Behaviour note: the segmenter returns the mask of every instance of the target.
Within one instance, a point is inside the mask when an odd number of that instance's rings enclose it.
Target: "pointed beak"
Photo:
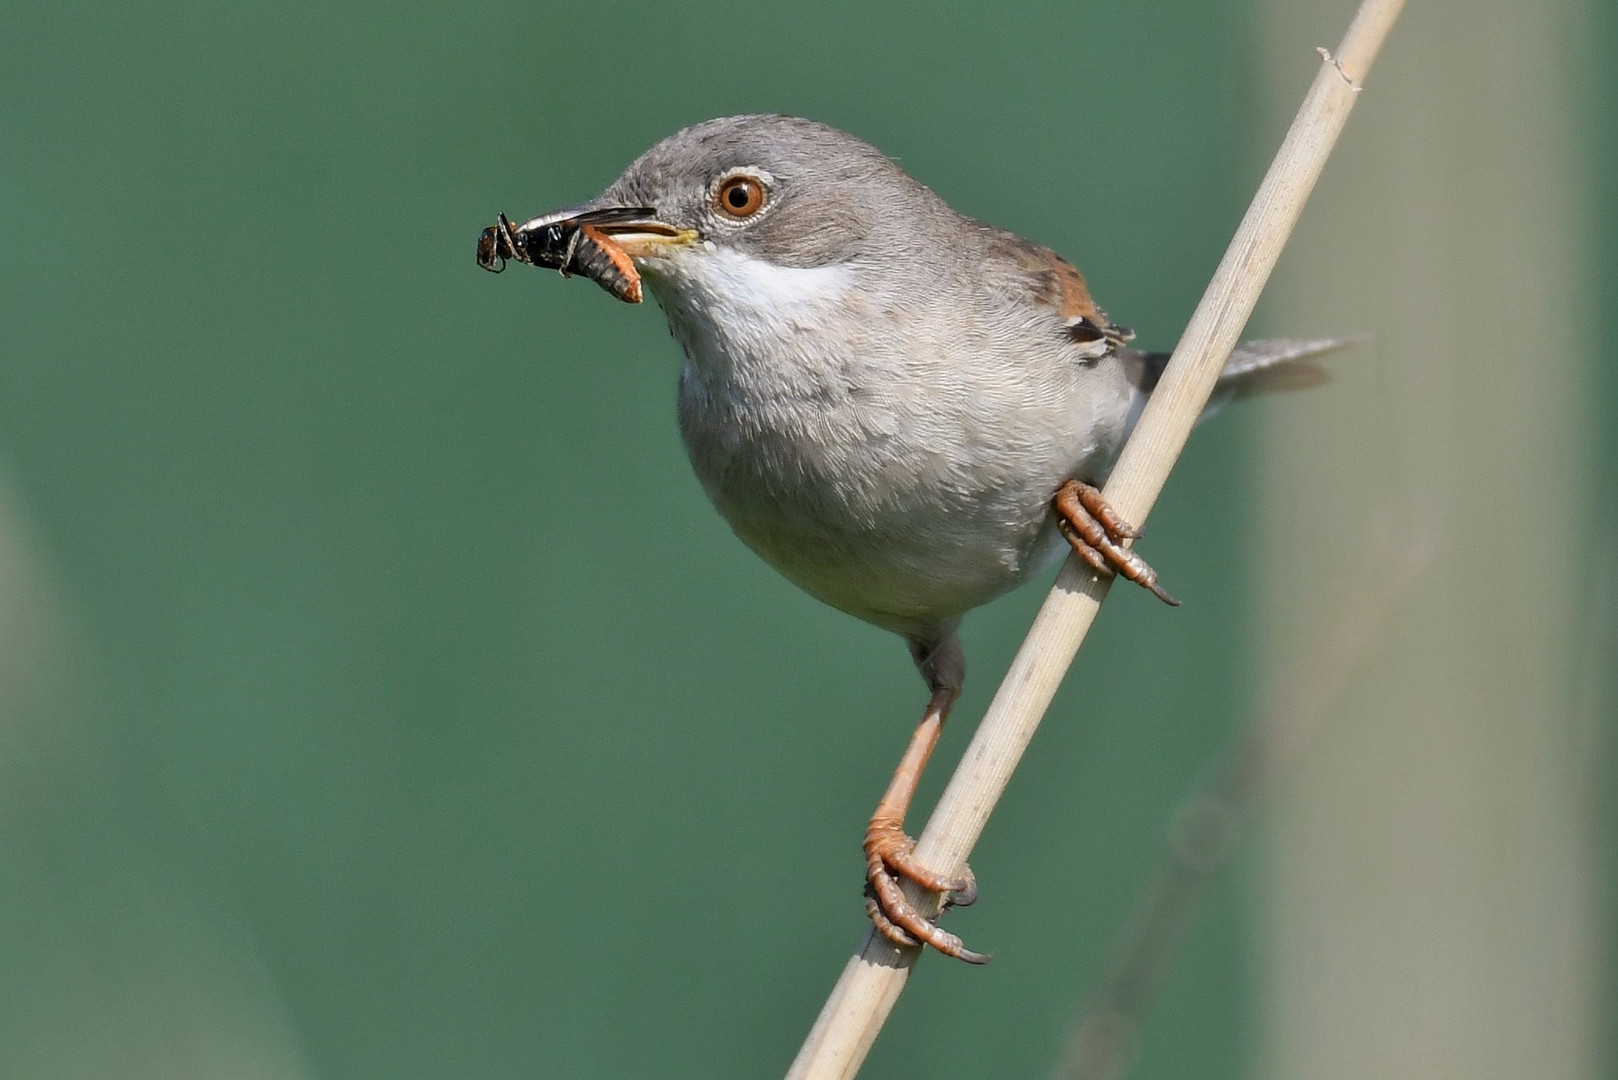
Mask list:
[[[683,229],[661,220],[653,209],[646,208],[607,207],[588,210],[575,221],[595,227],[632,258],[658,257],[693,243],[698,235],[695,229]]]

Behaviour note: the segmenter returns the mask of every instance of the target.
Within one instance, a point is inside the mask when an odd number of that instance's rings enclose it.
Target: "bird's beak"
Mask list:
[[[594,209],[586,212],[580,224],[591,224],[632,258],[655,258],[665,256],[693,243],[698,237],[696,230],[677,227],[660,219],[652,209],[612,207]]]

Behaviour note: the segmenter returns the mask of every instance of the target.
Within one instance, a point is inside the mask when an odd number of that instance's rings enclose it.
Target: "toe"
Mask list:
[[[929,891],[947,894],[975,894],[976,886],[970,875],[959,878],[947,877],[934,872],[915,859],[911,851],[904,850],[882,858],[883,865],[893,873],[916,883]]]

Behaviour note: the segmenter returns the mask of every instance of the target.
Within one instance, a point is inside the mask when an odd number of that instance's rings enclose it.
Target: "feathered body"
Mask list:
[[[675,134],[640,158],[602,198],[698,214],[709,194],[669,182],[691,173],[687,159],[704,160],[702,180],[727,168],[755,170],[772,183],[772,205],[744,231],[720,233],[638,264],[685,354],[679,393],[680,427],[694,467],[710,499],[743,541],[801,588],[835,607],[916,640],[942,640],[964,612],[1012,588],[1053,561],[1066,548],[1049,509],[1053,492],[1067,479],[1103,482],[1144,399],[1143,378],[1156,378],[1151,358],[1125,347],[1129,332],[1110,324],[1073,267],[1042,246],[962,216],[869,145],[830,127],[782,116],[721,119]]]

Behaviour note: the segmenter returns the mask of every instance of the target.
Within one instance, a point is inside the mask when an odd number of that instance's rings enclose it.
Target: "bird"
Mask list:
[[[812,597],[902,637],[929,693],[923,716],[864,833],[866,912],[877,930],[900,947],[926,946],[973,964],[988,960],[906,900],[901,878],[943,895],[945,909],[977,899],[974,876],[944,877],[918,862],[903,823],[918,781],[964,683],[965,659],[958,631],[963,616],[1075,552],[1097,575],[1120,575],[1177,604],[1132,544],[1141,534],[1111,508],[1100,491],[1169,358],[1132,347],[1133,334],[1098,306],[1081,272],[1049,248],[960,213],[871,144],[832,126],[796,116],[758,114],[716,118],[681,129],[648,149],[596,198],[515,224],[503,215],[479,237],[478,264],[497,271],[510,259],[590,277],[620,299],[639,303],[643,285],[657,301],[685,358],[678,378],[678,428],[706,496],[744,544]],[[1325,376],[1312,359],[1343,343],[1338,339],[1284,339],[1239,345],[1222,370],[1215,402],[1263,390],[1313,386]]]

